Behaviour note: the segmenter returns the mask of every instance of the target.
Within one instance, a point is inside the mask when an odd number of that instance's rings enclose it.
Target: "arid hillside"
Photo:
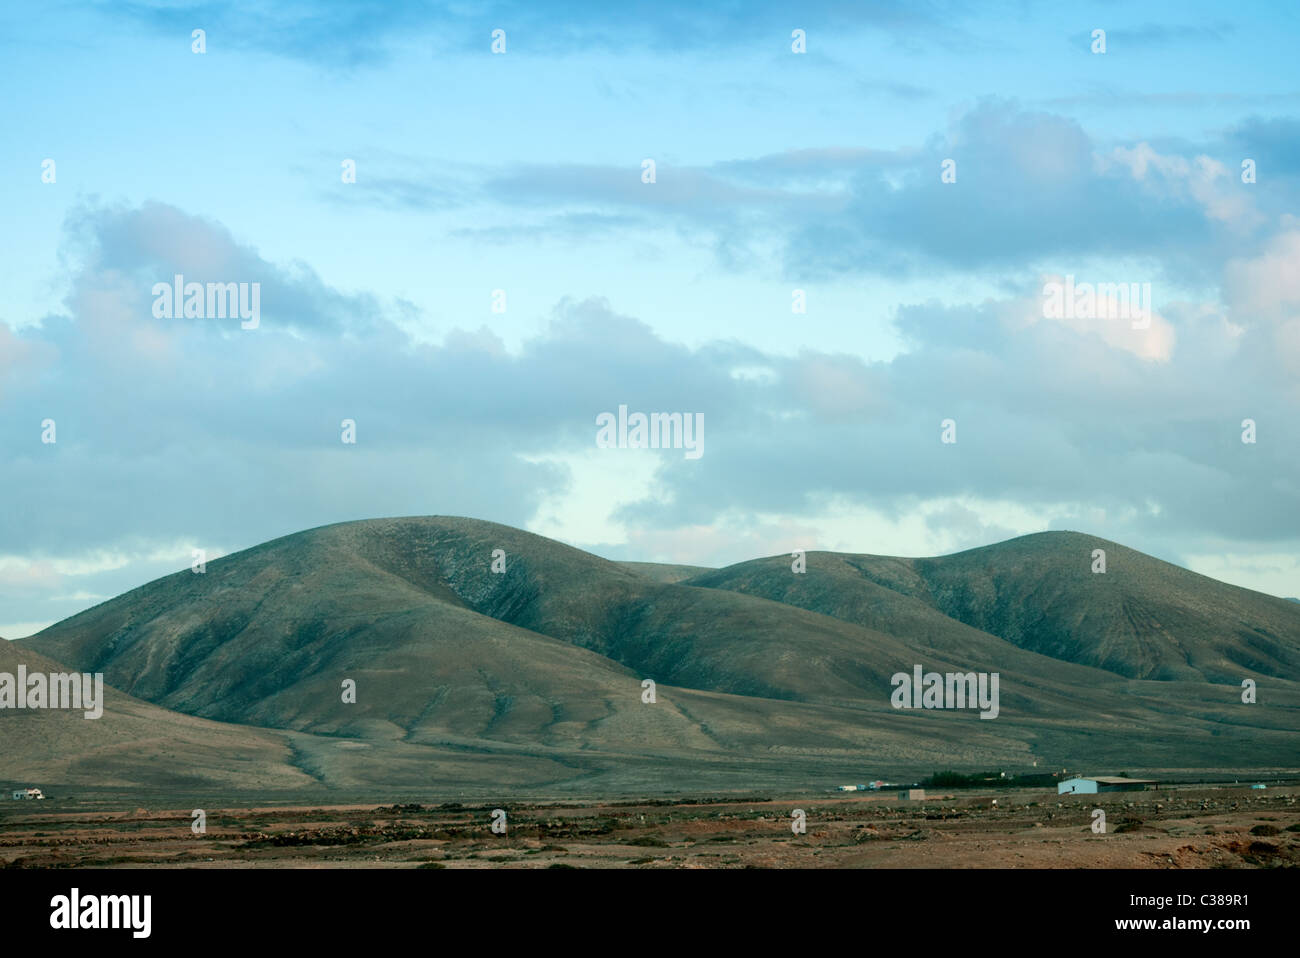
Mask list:
[[[1300,766],[1300,606],[1216,582],[1105,541],[1073,533],[1049,533],[931,560],[811,552],[800,574],[784,556],[719,569],[612,562],[537,535],[471,518],[424,517],[351,522],[301,532],[146,584],[10,646],[104,676],[134,708],[156,707],[161,741],[199,718],[268,749],[292,747],[285,772],[324,786],[382,780],[392,786],[505,782],[539,789],[628,788],[863,777],[851,770],[1015,767],[1279,768]],[[926,671],[999,674],[998,717],[983,721],[977,709],[896,709],[891,704],[891,675]],[[1241,702],[1243,679],[1259,683],[1257,703]],[[1107,572],[1091,572],[1095,548],[1107,550]],[[31,734],[11,712],[0,719],[24,739]],[[186,752],[173,748],[177,774],[188,773]],[[48,768],[73,768],[55,747]],[[236,747],[213,735],[207,751]]]

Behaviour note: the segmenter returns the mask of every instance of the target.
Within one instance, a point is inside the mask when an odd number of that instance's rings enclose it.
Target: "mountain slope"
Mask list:
[[[110,684],[169,709],[216,720],[286,730],[298,765],[322,782],[390,783],[483,779],[579,788],[579,783],[823,774],[865,760],[901,765],[1025,764],[1111,758],[1149,767],[1270,766],[1286,755],[1300,716],[1300,689],[1294,682],[1271,679],[1264,705],[1242,709],[1238,680],[1189,669],[1170,674],[1185,681],[1142,681],[1039,653],[1035,632],[993,633],[1005,624],[989,615],[988,629],[957,620],[941,608],[1002,610],[1010,595],[1051,598],[1030,624],[1060,620],[1094,583],[1063,574],[1037,585],[1033,563],[1003,569],[997,554],[972,564],[967,553],[934,561],[809,554],[808,573],[795,576],[784,559],[758,560],[721,570],[655,569],[610,562],[569,546],[494,523],[445,516],[361,521],[313,529],[210,562],[201,576],[187,571],[163,578],[59,623],[21,644],[87,671],[104,671]],[[1001,712],[995,721],[981,720],[973,710],[896,710],[890,706],[891,676],[920,664],[926,671],[999,672]],[[971,591],[925,564],[961,558]],[[642,679],[658,683],[654,704],[642,701]],[[343,701],[346,680],[356,682],[356,703]],[[1112,571],[1139,561],[1121,554]]]
[[[218,787],[289,788],[313,784],[313,778],[293,765],[292,748],[284,735],[267,730],[224,725],[168,711],[105,686],[102,716],[86,720],[83,710],[41,709],[0,709],[0,738],[4,775],[15,787],[24,783],[73,782],[103,786],[137,785],[202,788]],[[19,665],[43,674],[68,671],[67,667],[35,652],[27,643],[0,641],[0,672],[16,675]]]
[[[1024,648],[1062,660],[1100,668],[1128,677],[1237,683],[1250,674],[1292,679],[1300,674],[1300,606],[1211,579],[1108,541],[1072,532],[1053,532],[1031,535],[944,557],[912,559],[864,555],[840,555],[831,574],[841,575],[847,565],[867,581],[922,602],[946,616]],[[738,572],[714,573],[689,581],[743,582]],[[1092,573],[1093,550],[1106,552],[1106,572]]]
[[[164,706],[223,720],[346,733],[348,711],[336,708],[342,679],[385,677],[383,706],[352,710],[406,733],[422,722],[438,722],[449,731],[531,735],[560,701],[577,724],[597,719],[603,700],[639,687],[640,678],[727,694],[888,707],[881,694],[893,672],[910,665],[916,654],[897,638],[758,598],[656,583],[608,561],[537,536],[489,523],[437,518],[354,522],[300,533],[209,563],[205,574],[176,573],[50,627],[29,641],[48,654],[104,673],[126,691]],[[493,550],[505,551],[506,572],[490,572]]]

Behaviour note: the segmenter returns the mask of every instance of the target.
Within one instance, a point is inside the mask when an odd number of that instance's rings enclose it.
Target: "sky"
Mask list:
[[[1300,596],[1300,74],[1294,66],[1300,11],[1293,3],[948,2],[798,3],[335,3],[9,3],[0,8],[0,499],[0,636],[16,638],[161,576],[310,526],[386,515],[467,515],[528,529],[612,558],[718,565],[800,549],[935,556],[1052,528],[1085,531],[1253,590]],[[703,451],[602,447],[596,417],[619,409],[703,417]],[[159,315],[156,283],[258,284],[257,328],[227,316]],[[1097,308],[1052,312],[1045,290],[1065,282],[1137,288],[1151,309],[1144,323]]]

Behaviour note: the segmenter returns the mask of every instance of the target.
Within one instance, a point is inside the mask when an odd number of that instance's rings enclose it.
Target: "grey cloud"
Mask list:
[[[377,301],[369,295],[346,296],[328,288],[307,264],[271,265],[250,246],[237,241],[224,226],[162,203],[148,202],[138,207],[83,205],[70,214],[67,230],[71,240],[67,256],[83,266],[72,286],[71,297],[93,296],[111,285],[120,293],[121,316],[107,316],[101,311],[84,319],[98,323],[133,324],[137,315],[151,313],[154,283],[171,283],[178,273],[189,283],[260,283],[262,323],[285,328],[322,327],[338,330],[361,327],[376,321],[380,315]],[[214,332],[221,330],[214,322],[207,328]]]
[[[1215,283],[1223,261],[1260,237],[1257,225],[1288,210],[1292,189],[1242,194],[1233,201],[1259,208],[1255,226],[1223,222],[1208,205],[1207,194],[1230,198],[1240,157],[1253,144],[1272,161],[1271,176],[1294,165],[1286,120],[1246,125],[1231,133],[1231,144],[1161,144],[1175,153],[1158,156],[1144,143],[1105,144],[1094,141],[1076,121],[1055,114],[1022,110],[1016,103],[987,99],[957,118],[947,132],[909,150],[809,149],[691,168],[659,163],[654,185],[642,183],[639,163],[622,167],[570,164],[516,167],[482,176],[479,199],[519,214],[532,213],[562,228],[564,216],[632,217],[639,226],[677,229],[711,242],[724,269],[772,268],[759,251],[776,246],[786,278],[813,281],[849,275],[917,276],[943,272],[1010,272],[1104,256],[1155,259],[1181,282]],[[1211,183],[1202,165],[1201,156],[1221,157],[1222,173]],[[956,163],[956,183],[941,182],[942,163],[950,158]]]

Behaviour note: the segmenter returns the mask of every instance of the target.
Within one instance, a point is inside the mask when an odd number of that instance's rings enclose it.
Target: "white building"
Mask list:
[[[1099,776],[1095,777],[1079,777],[1067,779],[1058,783],[1058,794],[1095,794],[1100,792],[1145,790],[1149,787],[1155,787],[1158,783],[1153,780],[1145,780],[1108,776]]]
[[[19,789],[13,791],[12,796],[13,800],[44,799],[44,796],[40,789],[34,788]]]

